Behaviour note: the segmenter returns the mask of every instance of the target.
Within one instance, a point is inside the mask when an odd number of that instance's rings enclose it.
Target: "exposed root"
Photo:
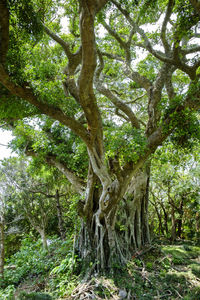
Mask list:
[[[97,300],[106,299],[120,300],[119,294],[119,290],[113,285],[111,281],[105,278],[101,277],[102,278],[92,278],[89,282],[85,282],[78,285],[74,290],[70,298],[65,298],[67,299],[74,300],[93,299]]]

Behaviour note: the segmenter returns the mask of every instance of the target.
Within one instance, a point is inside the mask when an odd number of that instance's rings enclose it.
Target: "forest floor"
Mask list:
[[[26,254],[21,249],[21,254],[16,255],[7,262],[5,273],[5,279],[8,283],[0,288],[0,299],[4,300],[20,300],[33,299],[37,300],[64,299],[72,300],[91,299],[109,299],[113,300],[126,299],[134,300],[167,299],[173,299],[196,300],[200,299],[200,247],[192,244],[192,242],[181,241],[171,245],[163,242],[155,243],[140,252],[136,252],[125,268],[116,267],[113,275],[100,277],[94,276],[86,281],[78,274],[78,265],[74,268],[69,268],[72,262],[71,257],[66,258],[66,254],[52,246],[50,251],[47,256],[43,252],[39,255],[37,250],[37,257],[34,257],[34,246],[33,248],[30,260],[27,256],[27,264],[23,265],[22,260]],[[24,247],[29,255],[28,248]],[[15,261],[13,269],[11,268]]]

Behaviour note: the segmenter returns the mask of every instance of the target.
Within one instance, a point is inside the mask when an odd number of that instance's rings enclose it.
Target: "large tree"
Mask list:
[[[21,119],[27,130],[27,118],[35,116],[40,128],[39,134],[31,138],[31,130],[24,132],[29,144],[26,152],[35,155],[45,148],[44,159],[61,170],[81,195],[79,213],[83,220],[83,225],[79,242],[79,252],[83,259],[94,262],[94,266],[99,270],[112,267],[116,261],[123,263],[131,256],[135,248],[139,248],[150,241],[148,229],[148,204],[149,158],[171,133],[184,138],[198,125],[194,115],[200,106],[200,90],[198,70],[200,65],[198,40],[199,36],[198,29],[199,16],[198,5],[195,1],[185,1],[184,6],[180,0],[159,1],[121,1],[109,0],[51,1],[12,1],[0,0],[0,65],[1,119],[7,124],[15,128],[17,120]],[[73,159],[77,160],[77,153],[86,153],[79,151],[82,144],[87,150],[87,181],[74,166]],[[56,149],[58,142],[65,145],[66,155],[70,160],[64,158]],[[55,129],[61,125],[60,138],[56,145],[51,143],[55,140]],[[44,133],[42,142],[32,147],[34,141]],[[143,50],[145,57],[137,65],[137,58]],[[63,33],[61,24],[65,22],[69,28]],[[148,26],[157,23],[156,29],[150,32]]]

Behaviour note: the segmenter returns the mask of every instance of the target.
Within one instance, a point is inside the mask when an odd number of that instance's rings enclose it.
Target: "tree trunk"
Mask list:
[[[37,229],[41,237],[43,245],[43,249],[46,250],[48,250],[47,238],[46,237],[45,230],[40,228],[38,229]]]
[[[154,202],[152,203],[155,209],[156,215],[157,213],[158,223],[158,234],[161,235],[161,234],[164,235],[164,230],[162,224],[162,215],[158,207],[158,202],[156,201],[156,197],[154,193],[152,192],[151,191],[153,198]],[[161,207],[162,209],[162,206],[160,202]]]
[[[173,243],[176,239],[176,227],[175,212],[173,204],[171,207],[171,220],[172,224],[171,231],[171,239]]]
[[[60,203],[60,197],[58,189],[56,192],[55,198],[56,196],[56,206],[57,210],[58,224],[59,229],[61,238],[63,241],[65,238],[64,222],[63,220],[62,211]]]
[[[182,198],[181,200],[178,211],[179,212],[179,216],[177,222],[177,235],[180,239],[182,235],[182,231],[183,217],[184,212],[183,209],[183,204],[184,202]]]
[[[161,199],[160,204],[164,214],[164,222],[166,235],[168,235],[169,230],[168,229],[168,215],[165,208],[163,202],[162,204],[162,200]]]
[[[148,216],[149,192],[150,166],[148,166],[143,170],[138,172],[134,178],[130,186],[130,190],[128,192],[128,201],[126,201],[126,205],[123,223],[125,226],[125,245],[127,254],[137,249],[141,249],[141,247],[145,245],[150,243],[150,238]],[[121,215],[121,209],[118,214]]]
[[[0,224],[0,277],[4,278],[4,268],[5,254],[5,250],[4,243],[5,245],[4,230],[4,221],[3,217],[1,217]]]
[[[134,177],[127,191],[126,196],[119,202],[114,202],[114,203],[108,213],[106,210],[103,212],[99,210],[98,203],[98,192],[93,194],[93,198],[92,205],[88,209],[87,220],[83,222],[80,237],[78,243],[78,249],[81,256],[86,264],[93,262],[94,269],[98,272],[107,270],[110,271],[117,266],[126,263],[127,260],[131,258],[136,250],[141,249],[141,247],[150,242],[149,226],[148,221],[148,204],[149,182],[149,168],[142,171],[138,171],[137,176]],[[116,185],[115,190],[114,197],[116,196],[118,187]]]

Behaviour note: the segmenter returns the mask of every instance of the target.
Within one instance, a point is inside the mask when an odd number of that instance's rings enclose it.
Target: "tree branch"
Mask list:
[[[121,48],[124,49],[127,47],[126,44],[127,43],[123,41],[114,29],[111,28],[105,21],[104,19],[101,23],[103,26],[110,34],[111,35],[115,38],[120,45]]]
[[[138,72],[134,71],[132,71],[132,69],[128,66],[126,66],[125,73],[127,76],[127,77],[131,79],[138,84],[143,88],[149,93],[149,89],[150,89],[152,85],[149,79],[148,79],[144,76],[140,75]]]
[[[200,15],[200,2],[197,0],[190,0],[191,3],[196,12]]]
[[[167,40],[166,35],[167,23],[169,22],[170,16],[171,16],[174,3],[174,0],[169,0],[166,13],[165,16],[162,26],[161,33],[161,38],[164,48],[165,48],[165,52],[168,53],[170,52],[170,46]]]
[[[158,51],[154,49],[153,48],[150,41],[146,35],[143,29],[138,26],[130,16],[129,12],[126,9],[122,8],[121,4],[114,0],[110,0],[121,12],[126,18],[128,22],[132,25],[134,30],[141,36],[144,41],[144,45],[146,49],[147,50],[154,56],[161,61],[175,66],[189,75],[189,76],[192,80],[196,78],[196,65],[191,66],[186,64],[180,59],[179,55],[178,55],[180,50],[175,43],[173,54],[174,52],[174,57],[172,58],[169,56],[165,55],[165,53]]]
[[[101,51],[101,55],[104,56],[105,56],[110,59],[113,59],[119,61],[124,62],[124,58],[119,55],[111,53],[109,53],[104,51],[98,50]]]
[[[105,96],[119,109],[127,116],[131,123],[133,127],[137,128],[138,129],[140,128],[140,124],[139,121],[129,106],[123,102],[117,96],[104,86],[100,84],[99,83],[96,87],[99,92]]]
[[[62,111],[59,107],[52,106],[47,103],[41,102],[38,99],[34,94],[30,87],[24,86],[20,86],[13,83],[11,79],[4,69],[2,65],[0,63],[0,81],[12,94],[17,96],[23,99],[31,104],[37,108],[43,113],[54,119],[58,120],[59,121],[68,127],[76,134],[87,144],[89,144],[89,139],[87,131],[80,123],[71,117],[66,115]]]
[[[78,177],[69,169],[62,163],[57,160],[56,156],[51,155],[47,155],[45,158],[46,162],[50,165],[55,167],[62,172],[68,180],[73,186],[77,193],[83,195],[85,191],[85,186],[83,181]],[[37,156],[37,153],[34,151],[30,149],[26,149],[25,154],[28,156],[33,156],[31,157]]]
[[[94,22],[96,10],[95,1],[91,0],[81,0],[80,28],[82,48],[82,63],[81,72],[79,78],[79,95],[80,103],[83,109],[88,123],[90,134],[90,140],[92,145],[95,141],[99,147],[98,151],[101,156],[104,153],[102,141],[103,134],[102,129],[102,122],[100,113],[97,104],[93,89],[93,84],[94,74],[96,67],[96,49],[94,27]],[[99,5],[103,4],[106,1],[100,1]]]
[[[42,24],[45,31],[49,36],[61,46],[64,50],[66,54],[69,59],[71,58],[72,54],[70,50],[70,44],[64,41],[64,40],[54,33],[48,28],[43,24]]]

